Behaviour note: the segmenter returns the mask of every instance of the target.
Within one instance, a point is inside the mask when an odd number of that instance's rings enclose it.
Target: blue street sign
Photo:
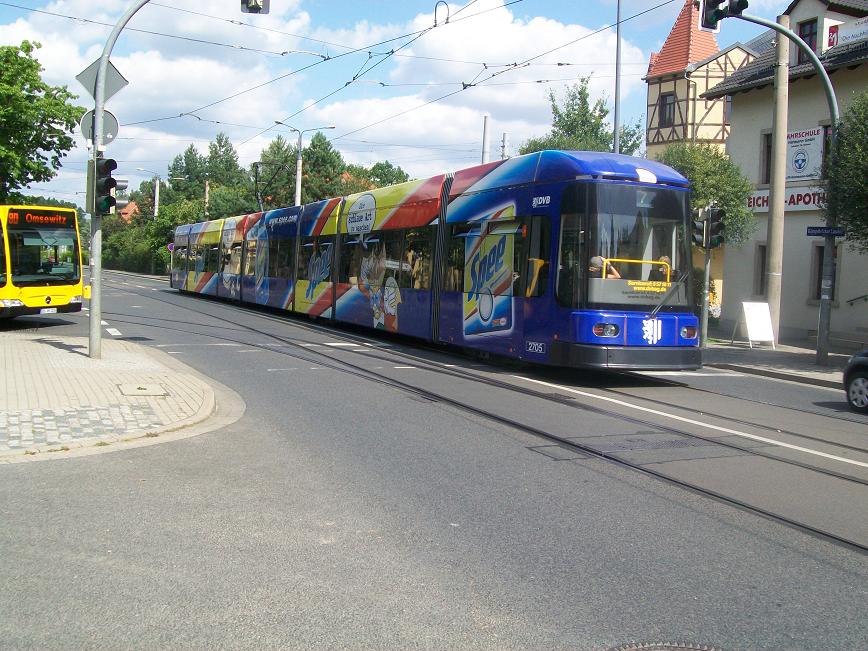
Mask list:
[[[807,236],[827,236],[844,237],[846,233],[843,227],[812,226],[814,227],[807,227]]]

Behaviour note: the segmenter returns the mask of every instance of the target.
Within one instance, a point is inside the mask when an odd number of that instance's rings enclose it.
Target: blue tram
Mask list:
[[[170,284],[175,288],[393,332],[542,364],[619,369],[695,369],[701,365],[697,318],[693,309],[687,180],[672,169],[653,161],[599,152],[543,151],[424,179],[310,204],[178,227],[175,237]]]

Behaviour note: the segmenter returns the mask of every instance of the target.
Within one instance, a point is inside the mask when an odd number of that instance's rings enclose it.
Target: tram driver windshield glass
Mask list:
[[[74,229],[66,228],[36,227],[29,226],[20,228],[9,227],[8,232],[12,282],[18,286],[62,284],[79,280],[80,274],[76,233]]]
[[[587,214],[583,215],[582,189],[578,187],[577,200],[564,202],[560,258],[562,277],[571,279],[558,288],[559,302],[575,308],[584,303],[596,306],[653,306],[661,299],[690,263],[685,239],[686,193],[667,189],[625,184],[606,183],[587,185]],[[669,309],[688,306],[688,294],[685,281],[666,302]],[[583,291],[587,301],[581,301]]]

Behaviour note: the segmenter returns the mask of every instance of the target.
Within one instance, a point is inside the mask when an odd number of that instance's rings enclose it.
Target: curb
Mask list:
[[[762,368],[723,363],[705,363],[704,366],[741,372],[747,374],[758,375],[805,384],[843,390],[843,383],[803,375],[795,373],[791,373]]]

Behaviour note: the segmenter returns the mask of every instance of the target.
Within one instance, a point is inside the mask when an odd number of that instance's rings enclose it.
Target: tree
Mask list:
[[[827,218],[831,218],[837,225],[845,227],[847,240],[853,248],[863,253],[868,253],[868,90],[857,95],[842,119],[838,131],[837,145],[828,172],[828,201],[826,209]]]
[[[169,166],[168,170],[175,196],[186,199],[202,199],[204,195],[205,180],[207,176],[207,159],[199,153],[192,143],[182,154],[177,155]]]
[[[294,205],[295,172],[297,153],[296,147],[279,135],[260,153],[259,190],[266,208],[272,208]]]
[[[213,186],[209,196],[208,213],[208,219],[217,219],[251,213],[259,210],[252,192],[252,187]]]
[[[14,201],[19,195],[17,190],[31,183],[47,181],[54,177],[63,157],[75,144],[70,133],[84,112],[84,108],[69,103],[76,97],[63,86],[57,87],[44,84],[40,75],[43,69],[32,53],[40,44],[23,41],[20,46],[0,46],[0,202]]]
[[[234,187],[250,184],[249,178],[238,162],[238,155],[228,137],[223,133],[218,133],[214,141],[209,144],[209,152],[206,163],[206,168],[211,184]]]
[[[302,204],[334,197],[341,196],[341,182],[345,164],[341,155],[321,132],[317,132],[313,137],[308,147],[303,150]]]
[[[409,175],[399,166],[395,166],[387,160],[382,162],[378,162],[373,165],[370,170],[370,176],[372,181],[376,187],[382,187],[402,183],[409,180]]]
[[[725,243],[737,245],[745,241],[754,229],[756,224],[753,214],[747,207],[752,188],[750,181],[745,177],[728,155],[717,148],[708,144],[676,143],[668,146],[658,158],[662,162],[678,171],[691,182],[691,203],[694,209],[706,208],[712,205],[725,210],[724,222]]]
[[[605,99],[598,99],[592,106],[588,89],[589,77],[583,77],[579,82],[568,87],[563,105],[559,105],[558,100],[553,90],[548,91],[552,114],[552,130],[545,137],[529,139],[520,149],[520,154],[525,154],[548,149],[602,151],[612,151],[614,137],[605,120],[609,114]],[[621,153],[632,155],[639,149],[644,132],[639,121],[632,125],[622,125],[619,137],[619,148]]]

